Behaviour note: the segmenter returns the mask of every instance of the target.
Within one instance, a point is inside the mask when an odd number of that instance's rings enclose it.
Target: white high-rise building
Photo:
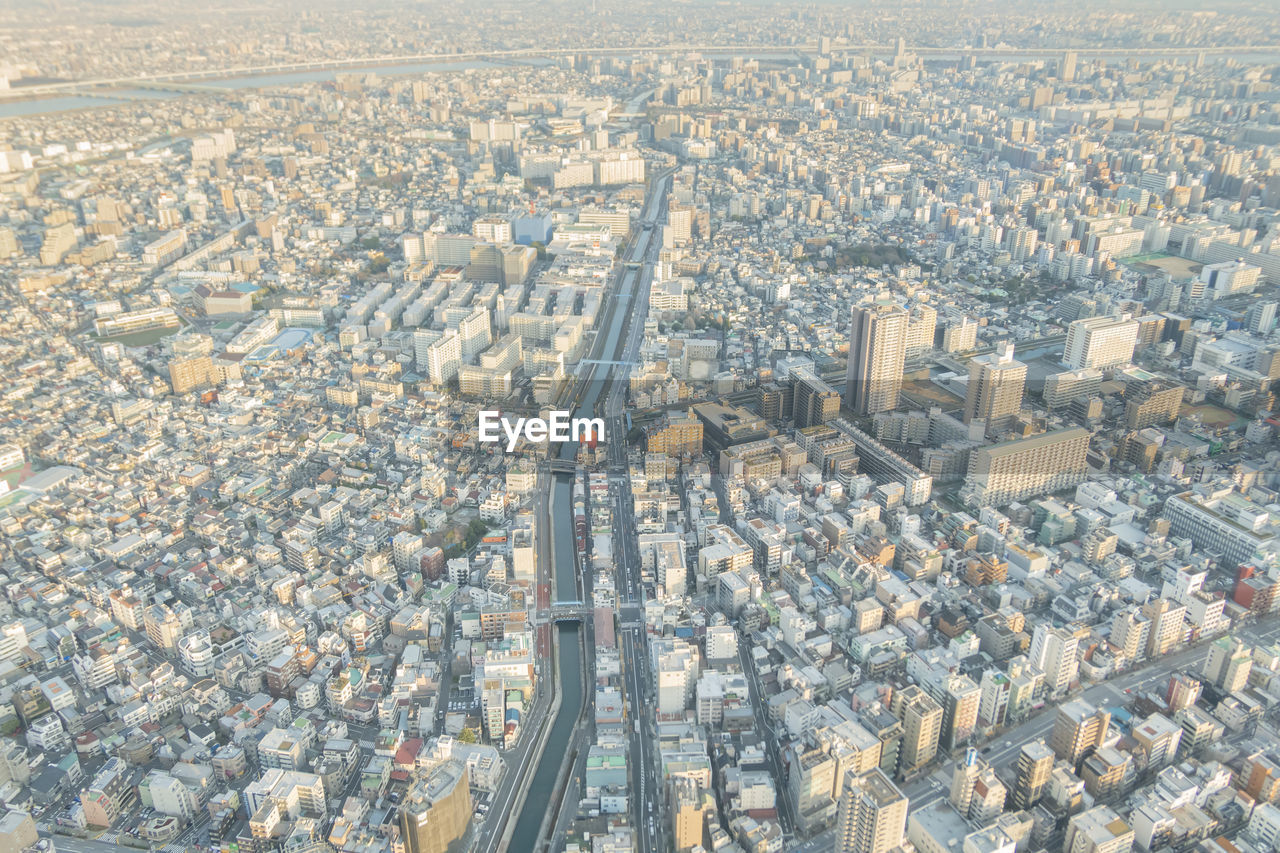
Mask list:
[[[401,531],[392,539],[393,561],[399,571],[406,572],[416,569],[420,557],[424,548],[424,541],[422,536],[406,531]]]
[[[1089,368],[1105,369],[1130,363],[1137,340],[1139,324],[1126,316],[1120,317],[1097,317],[1075,320],[1069,325],[1063,360],[1064,365],[1074,370]]]
[[[492,344],[492,338],[489,312],[481,306],[459,321],[457,330],[461,349],[461,356],[464,361],[469,362]]]
[[[1034,632],[1029,657],[1031,664],[1045,674],[1045,682],[1052,694],[1060,694],[1065,692],[1077,677],[1079,664],[1077,658],[1078,638],[1066,630],[1041,623],[1037,626]]]
[[[437,331],[419,329],[414,334],[415,362],[418,371],[426,374],[432,384],[441,385],[456,377],[462,364],[462,339],[456,330],[447,330],[443,334]]]
[[[472,234],[478,241],[493,243],[508,243],[512,241],[512,225],[510,220],[504,217],[496,216],[486,216],[475,219],[472,226]]]
[[[694,688],[699,677],[698,655],[695,649],[682,639],[664,639],[651,642],[651,655],[657,683],[657,709],[659,714],[674,715],[683,713],[693,696]]]

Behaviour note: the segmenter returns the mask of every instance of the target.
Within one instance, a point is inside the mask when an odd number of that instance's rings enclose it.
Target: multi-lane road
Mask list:
[[[609,478],[615,490],[614,524],[615,558],[618,596],[618,643],[631,728],[629,735],[630,800],[633,823],[641,853],[668,849],[664,799],[657,763],[655,733],[656,719],[648,712],[653,706],[652,669],[643,614],[643,581],[628,467],[624,410],[629,364],[638,357],[648,308],[648,293],[662,241],[651,230],[646,239],[641,268],[632,278],[632,293],[619,295],[630,300],[630,320],[624,337],[614,352],[614,375],[605,404],[606,428],[613,437],[609,444]],[[643,224],[662,220],[670,173],[662,173],[654,179],[643,215]],[[653,226],[641,224],[647,232]]]

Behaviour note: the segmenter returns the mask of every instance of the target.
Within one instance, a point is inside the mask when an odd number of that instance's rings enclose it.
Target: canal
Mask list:
[[[566,622],[558,625],[558,652],[556,673],[561,704],[537,768],[530,782],[526,798],[513,830],[508,850],[512,853],[535,853],[539,846],[538,833],[547,814],[558,803],[556,783],[563,760],[568,752],[583,705],[582,624]],[[559,473],[552,476],[549,516],[551,520],[554,569],[552,601],[590,600],[590,578],[584,575],[580,588],[573,525],[573,474]],[[615,360],[623,341],[623,327],[630,313],[638,272],[629,269],[624,275],[612,305],[603,347],[598,349],[597,358]],[[574,417],[593,417],[613,367],[596,364],[581,395]],[[640,235],[632,256],[644,259],[651,235],[646,231]],[[560,446],[560,459],[573,460],[577,457],[578,443],[566,442]]]
[[[553,722],[544,752],[530,783],[524,805],[514,828],[509,849],[513,853],[534,853],[538,846],[538,832],[555,799],[557,777],[583,706],[583,684],[581,640],[582,626],[577,623],[558,624],[558,651],[556,674],[561,705]],[[559,473],[553,479],[550,513],[553,532],[552,552],[555,565],[553,600],[577,599],[572,500],[573,476]]]

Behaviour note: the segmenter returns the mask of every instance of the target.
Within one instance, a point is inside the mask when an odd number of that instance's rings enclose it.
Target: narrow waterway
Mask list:
[[[557,678],[561,705],[553,723],[544,752],[530,782],[526,800],[514,828],[509,853],[534,853],[538,845],[538,832],[550,808],[558,802],[556,784],[559,771],[573,737],[576,724],[583,707],[582,636],[583,626],[577,623],[564,623],[557,626],[558,636]],[[549,516],[551,520],[554,569],[552,601],[573,601],[582,596],[589,601],[589,584],[579,585],[573,518],[573,474],[559,473],[552,476]],[[623,338],[622,331],[631,308],[631,300],[638,277],[637,271],[629,270],[624,273],[612,310],[600,359],[610,361],[616,358]],[[575,417],[593,417],[613,366],[597,365],[583,393]],[[560,448],[560,459],[573,460],[577,457],[578,443],[566,442]],[[644,258],[650,236],[647,231],[639,236],[639,247],[632,257]]]
[[[558,638],[557,677],[561,703],[540,762],[530,781],[526,799],[514,829],[509,849],[513,853],[533,853],[537,846],[539,829],[555,798],[557,776],[571,740],[583,703],[581,634],[582,626],[576,623],[563,623],[557,626]],[[553,533],[552,552],[555,563],[553,600],[576,599],[575,537],[573,527],[572,494],[573,476],[559,473],[553,479],[550,513]]]

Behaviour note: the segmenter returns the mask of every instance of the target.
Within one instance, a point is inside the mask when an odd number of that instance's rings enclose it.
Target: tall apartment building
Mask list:
[[[671,789],[671,803],[673,846],[678,853],[706,848],[708,843],[707,822],[708,815],[715,813],[714,799],[709,791],[700,787],[694,779],[687,777],[674,777]]]
[[[1214,299],[1252,291],[1257,285],[1261,271],[1260,267],[1244,263],[1243,258],[1219,263],[1207,264],[1201,269],[1200,280],[1204,284],[1206,292]]]
[[[906,488],[904,503],[908,506],[916,506],[928,502],[932,489],[932,477],[866,433],[840,418],[831,423],[837,431],[852,440],[859,460],[859,468],[869,475],[879,484],[891,482],[902,483]]]
[[[1184,633],[1184,618],[1187,608],[1169,599],[1159,599],[1146,603],[1142,608],[1142,614],[1151,621],[1146,650],[1148,659],[1152,659],[1165,655],[1182,641]]]
[[[1003,811],[1008,791],[990,766],[978,756],[977,748],[969,748],[962,759],[957,762],[953,774],[949,800],[962,816],[981,825],[993,819]]]
[[[1208,656],[1205,662],[1203,672],[1206,679],[1217,688],[1225,693],[1234,693],[1247,685],[1250,672],[1252,668],[1252,655],[1240,639],[1226,636],[1214,640],[1210,645]]]
[[[79,796],[85,819],[91,827],[110,827],[121,814],[127,813],[138,800],[136,787],[129,765],[121,759],[113,756],[106,762]]]
[[[967,425],[976,419],[983,419],[986,423],[987,435],[995,435],[1003,432],[1020,412],[1027,371],[1027,366],[1013,359],[1014,346],[1009,342],[999,352],[975,357],[969,364],[969,381],[965,400],[964,421]]]
[[[899,775],[903,776],[931,762],[938,752],[943,715],[942,706],[917,685],[912,685],[895,693],[891,705],[891,711],[903,724],[903,737],[899,759]]]
[[[435,385],[441,385],[456,377],[462,364],[463,353],[461,336],[454,330],[447,330],[443,334],[438,331],[419,329],[414,332],[415,365],[418,371],[426,374],[430,382]]]
[[[703,425],[701,420],[689,413],[668,412],[659,423],[648,428],[646,432],[646,448],[648,452],[658,452],[677,457],[691,458],[702,453]]]
[[[1029,657],[1031,664],[1045,674],[1045,685],[1051,694],[1058,695],[1066,692],[1078,675],[1078,638],[1068,630],[1041,623],[1037,625],[1033,634]]]
[[[1278,306],[1276,302],[1267,301],[1257,303],[1251,306],[1246,313],[1245,326],[1250,333],[1264,337],[1269,334],[1275,324]],[[0,245],[0,257],[4,256],[3,245]]]
[[[175,230],[143,246],[142,263],[149,266],[163,266],[181,256],[187,245],[187,236],[185,232],[180,230]]]
[[[795,426],[801,428],[824,424],[838,416],[841,400],[839,392],[809,370],[798,370],[793,375],[793,410]]]
[[[1041,799],[1048,784],[1055,760],[1054,752],[1041,739],[1023,745],[1020,751],[1016,767],[1015,783],[1012,798],[1013,808],[1021,810],[1031,809]]]
[[[1082,427],[1072,427],[1049,432],[1023,439],[1017,439],[974,450],[971,454],[963,494],[973,506],[1003,506],[1015,501],[1072,488],[1084,481],[1088,475],[1087,455],[1090,433]]]
[[[1045,378],[1042,394],[1044,405],[1051,410],[1065,409],[1078,397],[1092,397],[1100,392],[1103,375],[1096,367],[1053,374]]]
[[[957,322],[952,322],[944,327],[942,338],[942,350],[948,353],[961,353],[970,351],[976,348],[978,324],[968,317],[963,317]]]
[[[1126,661],[1132,662],[1145,658],[1152,621],[1137,608],[1130,607],[1116,613],[1112,621],[1110,640],[1111,644]]]
[[[850,334],[849,358],[845,394],[845,405],[859,415],[869,415],[896,408],[902,383],[908,313],[897,304],[880,302],[870,305],[854,306]]]
[[[832,797],[835,786],[837,763],[830,754],[820,748],[814,747],[797,752],[788,781],[788,795],[791,799],[797,824],[801,831],[808,833],[829,825],[834,808]]]
[[[1258,751],[1248,756],[1244,762],[1239,777],[1241,789],[1256,801],[1274,803],[1280,801],[1280,756],[1273,750],[1272,752]]]
[[[459,321],[457,329],[462,359],[469,362],[492,344],[492,335],[489,312],[485,307],[478,307]]]
[[[918,357],[933,348],[936,331],[937,311],[932,307],[926,304],[916,304],[911,307],[908,314],[904,355],[907,360]]]
[[[216,382],[216,375],[211,357],[213,346],[212,338],[206,335],[193,334],[176,337],[171,344],[172,356],[168,366],[172,390],[176,394],[182,394],[202,385]]]
[[[1074,321],[1069,325],[1063,360],[1064,365],[1074,370],[1089,368],[1104,369],[1130,363],[1137,340],[1138,323],[1125,317],[1093,317]]]
[[[1101,745],[1106,738],[1109,729],[1110,715],[1107,711],[1098,709],[1083,699],[1074,699],[1059,707],[1050,738],[1050,745],[1057,757],[1077,767],[1084,759]]]
[[[881,769],[877,768],[859,776],[852,769],[846,773],[839,803],[835,851],[842,853],[887,853],[902,844],[908,809],[908,800]]]
[[[1139,381],[1127,384],[1124,394],[1126,426],[1130,429],[1140,429],[1173,421],[1177,417],[1183,397],[1183,388],[1178,384],[1156,380]]]
[[[1149,769],[1166,766],[1174,761],[1177,755],[1182,735],[1182,727],[1160,713],[1154,713],[1142,721],[1135,723],[1130,734],[1146,755]]]
[[[463,762],[451,760],[440,764],[413,779],[401,805],[400,827],[406,853],[448,853],[454,843],[466,834],[472,813],[468,768]]]
[[[482,216],[474,220],[472,224],[472,235],[479,241],[494,243],[507,243],[513,240],[512,222],[507,217],[499,216]]]

